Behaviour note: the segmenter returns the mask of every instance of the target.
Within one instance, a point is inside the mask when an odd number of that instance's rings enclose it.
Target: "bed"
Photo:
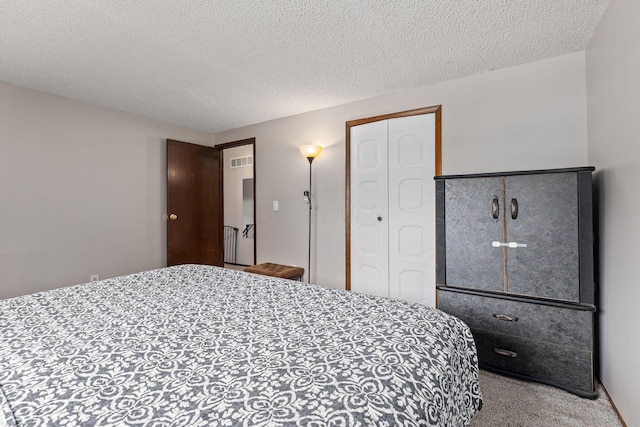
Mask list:
[[[17,426],[302,426],[465,426],[481,405],[476,350],[469,328],[460,320],[433,308],[211,266],[180,265],[0,301],[0,425]]]

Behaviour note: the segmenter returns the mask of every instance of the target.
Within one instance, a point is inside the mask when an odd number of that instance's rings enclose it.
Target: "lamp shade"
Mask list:
[[[323,146],[315,145],[302,145],[304,146],[300,146],[300,151],[303,156],[311,161],[317,157],[321,152],[323,148],[321,147]]]

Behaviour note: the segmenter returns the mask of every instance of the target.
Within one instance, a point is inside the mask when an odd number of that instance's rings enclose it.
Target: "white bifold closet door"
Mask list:
[[[351,127],[350,141],[351,157],[351,254],[351,291],[434,305],[435,261],[434,237],[435,223],[435,187],[433,179],[435,172],[435,114],[423,114],[373,122]]]

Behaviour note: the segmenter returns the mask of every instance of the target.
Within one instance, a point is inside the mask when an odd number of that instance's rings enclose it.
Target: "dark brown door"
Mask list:
[[[223,224],[222,185],[220,169],[220,149],[167,139],[167,266],[189,263],[223,266]]]

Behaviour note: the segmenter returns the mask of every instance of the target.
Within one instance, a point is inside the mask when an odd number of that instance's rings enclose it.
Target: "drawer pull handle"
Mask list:
[[[498,348],[494,348],[494,352],[503,356],[514,358],[517,358],[518,354],[515,352],[504,349]]]
[[[519,321],[518,320],[518,317],[505,315],[503,314],[498,314],[494,313],[493,316],[495,318],[502,321],[515,322]]]

